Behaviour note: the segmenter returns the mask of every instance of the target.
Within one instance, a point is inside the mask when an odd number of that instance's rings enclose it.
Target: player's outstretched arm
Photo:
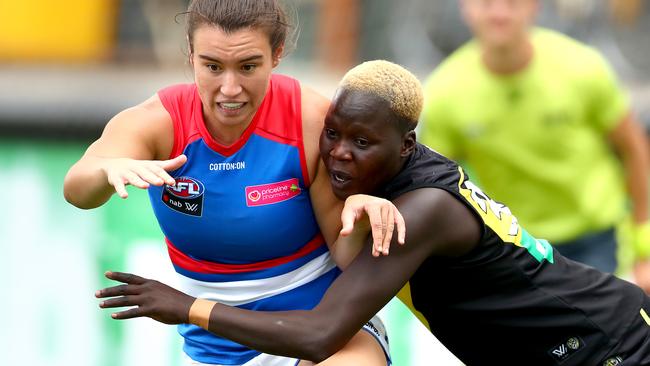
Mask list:
[[[366,247],[328,290],[319,304],[311,311],[260,312],[245,310],[220,304],[210,304],[206,311],[194,311],[191,322],[204,327],[214,333],[263,352],[320,362],[342,348],[374,314],[378,312],[405,284],[425,259],[432,255],[457,256],[464,254],[473,248],[480,238],[479,222],[468,209],[448,193],[438,189],[426,188],[407,193],[395,200],[396,206],[402,213],[409,230],[406,246],[395,245],[390,256],[374,257],[370,251],[371,239],[366,243]],[[126,274],[109,273],[108,277],[127,284],[98,291],[96,297],[109,298],[99,305],[103,308],[130,306],[134,308],[112,314],[115,319],[126,319],[145,316],[167,323],[185,323],[190,321],[189,310],[194,304],[195,299],[157,282]]]
[[[166,160],[171,152],[173,141],[173,128],[171,118],[164,108],[158,97],[154,96],[138,106],[125,110],[117,115],[107,124],[101,137],[90,146],[80,160],[72,166],[65,177],[64,186],[64,195],[67,201],[80,208],[93,208],[104,204],[115,191],[124,199],[128,196],[125,186],[130,184],[144,189],[151,185],[174,184],[174,180],[167,172],[178,168],[187,160],[183,155],[170,160]]]

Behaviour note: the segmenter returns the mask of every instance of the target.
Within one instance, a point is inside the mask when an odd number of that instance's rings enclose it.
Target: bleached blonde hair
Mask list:
[[[401,66],[385,60],[374,60],[361,63],[347,72],[339,84],[339,89],[359,91],[373,94],[388,102],[392,111],[398,116],[407,120],[409,129],[414,129],[417,125],[423,104],[423,93],[421,84],[417,77]]]

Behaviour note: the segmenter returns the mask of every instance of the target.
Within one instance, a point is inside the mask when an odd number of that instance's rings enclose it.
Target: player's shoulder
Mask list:
[[[325,116],[326,115],[330,105],[330,100],[313,89],[307,86],[301,85],[301,99],[302,109],[303,129],[315,129],[319,136],[323,125]]]
[[[171,123],[171,116],[163,104],[159,95],[155,94],[146,100],[135,106],[125,110],[123,112],[132,118],[136,117],[144,119],[142,125],[150,125],[150,122],[157,122],[164,125],[167,121]]]
[[[573,75],[578,76],[601,71],[607,63],[602,54],[594,47],[579,41],[557,31],[544,28],[536,28],[532,30],[532,39],[535,49],[546,62],[556,63],[558,67],[567,71],[567,76]],[[567,57],[559,57],[559,55],[564,55]]]
[[[172,119],[170,115],[163,105],[157,93],[146,100],[139,104],[124,110],[119,113],[111,119],[105,128],[105,132],[117,137],[121,136],[128,140],[129,136],[149,146],[155,154],[156,158],[168,156],[167,151],[174,133]]]
[[[309,87],[301,85],[301,109],[303,145],[304,146],[310,180],[313,182],[320,170],[319,168],[320,159],[318,143],[324,124],[324,120],[330,105],[330,100]]]
[[[413,242],[426,243],[432,250],[430,255],[457,256],[464,255],[477,245],[481,237],[482,227],[475,213],[455,195],[448,189],[432,186],[423,186],[400,195],[393,201],[404,217],[409,233],[409,237]]]

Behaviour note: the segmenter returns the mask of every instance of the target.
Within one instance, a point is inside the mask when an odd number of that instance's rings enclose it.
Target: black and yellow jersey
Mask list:
[[[471,210],[483,227],[480,243],[470,252],[460,257],[452,258],[432,256],[425,260],[402,291],[400,297],[446,347],[467,365],[599,365],[605,362],[629,359],[645,360],[635,364],[650,364],[650,301],[640,288],[618,278],[562,257],[547,241],[534,238],[519,225],[516,218],[507,206],[492,199],[469,180],[462,169],[454,162],[419,143],[402,170],[385,188],[384,196],[391,200],[407,192],[422,188],[437,188],[448,192]]]

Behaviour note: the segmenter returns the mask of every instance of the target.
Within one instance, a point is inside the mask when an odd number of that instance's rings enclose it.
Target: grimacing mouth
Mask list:
[[[350,174],[343,172],[339,170],[330,170],[330,175],[334,181],[341,183],[343,183],[352,179],[352,177]]]

